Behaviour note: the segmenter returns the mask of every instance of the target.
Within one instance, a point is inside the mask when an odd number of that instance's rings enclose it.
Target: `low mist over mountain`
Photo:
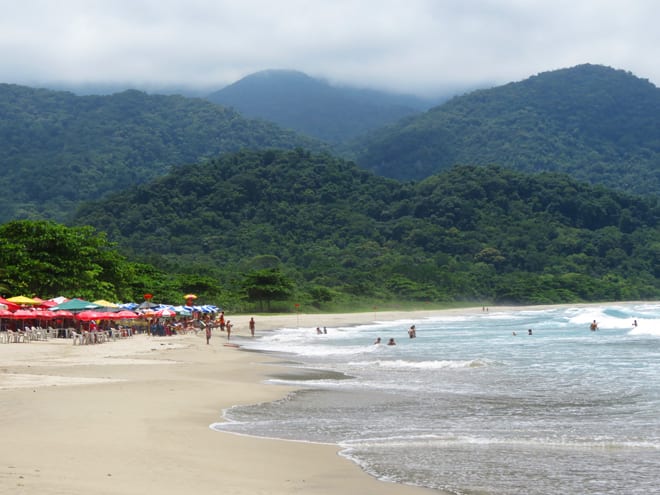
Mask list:
[[[363,167],[382,175],[404,180],[421,179],[457,164],[496,164],[529,172],[544,170],[566,172],[577,178],[633,191],[660,194],[660,88],[627,72],[597,65],[583,65],[572,68],[543,73],[525,80],[486,90],[480,90],[455,98],[423,114],[374,132],[356,147],[357,161]]]
[[[345,141],[371,130],[394,122],[403,117],[419,113],[433,106],[434,102],[413,96],[392,94],[373,90],[334,86],[322,80],[313,78],[301,72],[286,70],[267,70],[250,75],[208,96],[209,100],[235,109],[247,117],[264,119],[309,136],[333,143]]]

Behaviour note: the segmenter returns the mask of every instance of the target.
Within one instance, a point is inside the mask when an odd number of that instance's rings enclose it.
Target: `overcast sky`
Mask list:
[[[435,96],[452,88],[486,87],[523,79],[540,72],[587,63],[601,64],[629,71],[660,86],[660,0],[395,0],[0,0],[0,82],[33,85],[107,83],[139,88],[182,87],[216,90],[249,74],[266,69],[293,69],[337,83]]]

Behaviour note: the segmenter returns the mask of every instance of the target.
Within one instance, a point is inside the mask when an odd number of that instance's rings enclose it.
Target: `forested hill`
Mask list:
[[[226,289],[252,270],[266,267],[279,268],[295,283],[298,298],[316,303],[343,298],[379,298],[429,300],[472,299],[539,303],[572,301],[658,298],[660,294],[660,208],[657,197],[643,198],[581,183],[564,175],[545,174],[532,176],[504,168],[467,166],[454,168],[417,183],[403,183],[373,175],[351,163],[329,156],[299,150],[257,152],[247,151],[224,156],[207,163],[185,166],[159,179],[81,208],[75,222],[93,225],[106,232],[132,257],[138,257],[174,272],[215,274]]]
[[[332,143],[345,142],[368,131],[393,123],[406,116],[417,114],[433,106],[431,101],[412,96],[393,94],[372,90],[335,86],[297,71],[283,70],[268,70],[252,74],[208,96],[209,100],[235,109],[247,117],[264,119],[313,137]]]
[[[458,97],[419,116],[373,134],[357,148],[357,160],[360,165],[379,174],[400,179],[420,179],[456,164],[496,164],[529,172],[544,170],[566,172],[579,179],[637,192],[660,194],[660,88],[627,72],[596,65],[583,65],[572,68],[543,73],[525,80],[486,90],[480,90]]]
[[[15,218],[42,218],[61,219],[71,212],[80,200],[94,199],[136,183],[143,183],[166,172],[170,166],[192,162],[224,152],[248,148],[289,148],[304,146],[319,149],[320,145],[269,123],[247,120],[235,112],[204,100],[174,96],[154,96],[133,90],[109,96],[76,96],[71,93],[0,84],[0,166],[3,172],[0,178],[0,222]]]

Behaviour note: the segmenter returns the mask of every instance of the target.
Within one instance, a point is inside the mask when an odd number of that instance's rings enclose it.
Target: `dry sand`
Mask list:
[[[248,404],[278,399],[290,390],[284,387],[263,383],[268,374],[276,371],[274,358],[225,346],[226,338],[218,331],[207,346],[203,334],[168,337],[141,336],[96,345],[73,346],[70,340],[56,339],[45,342],[0,344],[0,494],[159,494],[346,494],[417,494],[438,492],[375,480],[352,463],[337,455],[337,447],[246,437],[210,430],[209,425],[222,420],[222,409],[238,404]],[[378,320],[418,319],[439,312],[256,316],[257,331],[292,326],[316,327],[355,324]],[[249,316],[229,317],[235,325],[233,334],[247,338]]]

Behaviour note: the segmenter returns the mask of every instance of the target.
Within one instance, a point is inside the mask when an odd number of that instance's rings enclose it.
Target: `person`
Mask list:
[[[324,325],[323,330],[323,334],[327,334],[327,329]]]
[[[227,320],[225,326],[227,334],[227,340],[231,339],[230,338],[231,332],[233,325],[230,320]]]
[[[528,335],[532,335],[532,330],[530,327],[528,330]]]
[[[396,343],[394,339],[395,338],[390,338],[387,345],[391,346],[396,345]]]
[[[224,311],[221,311],[219,318],[220,326],[221,331],[225,331],[225,327],[226,325],[225,320]]]
[[[381,338],[379,337],[378,336],[374,343],[374,345],[379,344],[381,344]]]
[[[636,318],[633,322],[633,326],[635,327],[639,326],[638,325]]]
[[[513,331],[512,334],[514,336],[516,336],[517,335],[515,331]]]
[[[416,338],[416,329],[415,325],[412,325],[408,331],[409,337],[410,339]]]
[[[321,327],[317,327],[316,329],[316,333],[319,335],[323,334],[322,333],[321,329],[319,328]]]
[[[249,322],[249,326],[250,332],[252,337],[254,337],[255,331],[255,325],[256,325],[255,321],[253,317],[252,316]]]
[[[590,330],[592,331],[596,331],[598,329],[598,325],[596,321],[597,320],[593,320],[593,321],[590,325]]]
[[[210,342],[210,341],[212,334],[212,328],[210,324],[206,324],[206,323],[202,321],[201,324],[205,329],[206,340],[207,346]]]

